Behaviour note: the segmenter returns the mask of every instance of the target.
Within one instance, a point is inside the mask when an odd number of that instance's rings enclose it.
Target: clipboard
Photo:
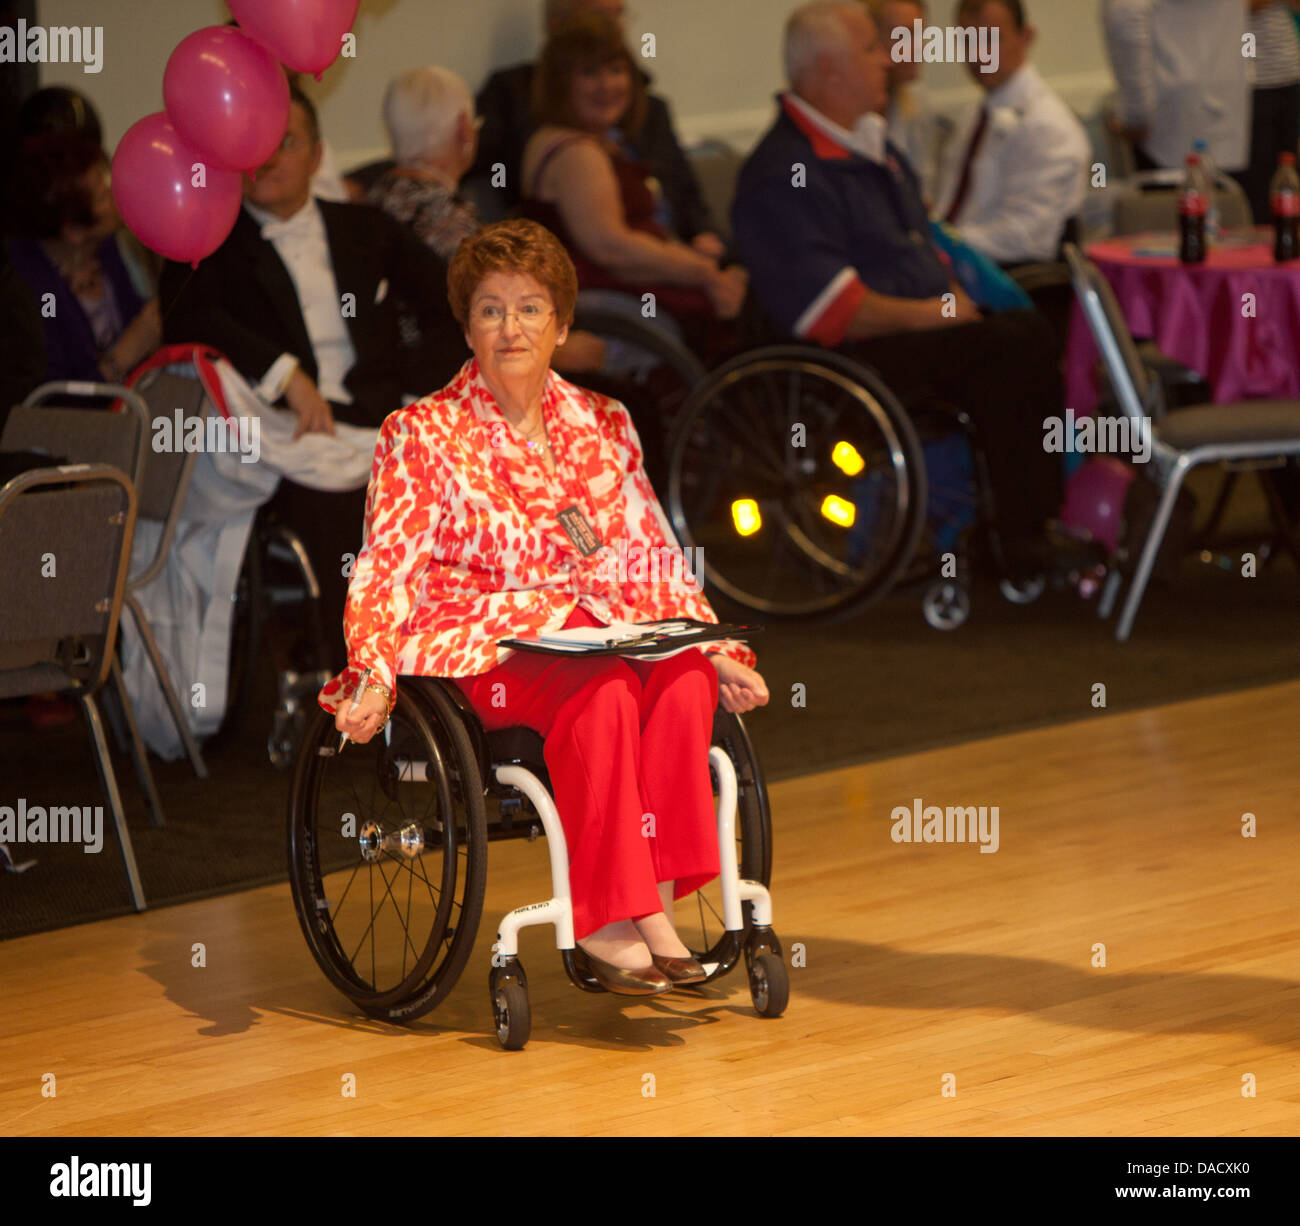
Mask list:
[[[501,639],[498,646],[550,655],[579,658],[618,655],[647,659],[662,659],[710,642],[725,640],[744,640],[762,630],[759,626],[714,623],[682,618],[655,622],[618,624],[607,627],[581,627],[545,633],[534,639]]]

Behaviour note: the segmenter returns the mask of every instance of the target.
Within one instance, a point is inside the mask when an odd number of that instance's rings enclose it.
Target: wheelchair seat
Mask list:
[[[522,766],[538,777],[547,789],[552,790],[544,757],[544,740],[536,730],[522,726],[516,726],[491,732],[485,734],[488,756],[493,767],[509,764]]]

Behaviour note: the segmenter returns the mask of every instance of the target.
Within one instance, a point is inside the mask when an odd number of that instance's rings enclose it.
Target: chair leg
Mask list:
[[[1116,630],[1116,639],[1121,642],[1127,641],[1139,606],[1154,566],[1156,557],[1170,521],[1181,486],[1190,467],[1181,458],[1167,477],[1162,496],[1148,533]]]
[[[1106,577],[1098,605],[1098,617],[1103,620],[1110,618],[1122,581],[1122,576],[1119,569],[1112,569]]]
[[[140,633],[175,724],[197,777],[201,779],[208,779],[208,772],[158,648],[150,626],[133,593],[128,591],[124,601],[131,610],[136,626]]]
[[[1261,469],[1258,475],[1266,496],[1277,536],[1291,556],[1296,568],[1300,572],[1300,528],[1293,524],[1276,485],[1273,472]]]
[[[1240,475],[1238,471],[1230,470],[1223,474],[1223,481],[1205,526],[1191,545],[1193,552],[1210,549],[1215,535],[1218,531],[1224,514],[1230,501]]]
[[[130,746],[138,780],[146,798],[152,824],[156,827],[162,827],[165,823],[162,805],[158,795],[143,743],[136,723],[132,706],[121,674],[119,662],[114,656],[111,668],[111,674],[120,708],[129,731]]]
[[[101,781],[108,796],[116,827],[136,911],[145,911],[146,905],[129,832],[116,779],[109,756],[106,736],[97,707],[92,696],[83,693],[81,700],[91,731]]]

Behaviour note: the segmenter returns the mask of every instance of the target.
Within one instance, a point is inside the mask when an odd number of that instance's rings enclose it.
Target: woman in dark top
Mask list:
[[[45,339],[47,380],[120,381],[161,344],[161,329],[156,299],[142,300],[133,283],[113,235],[121,223],[111,195],[107,159],[96,141],[74,133],[48,132],[29,138],[22,146],[10,185],[8,254],[14,268],[27,284],[41,309]]]
[[[535,75],[535,109],[539,127],[526,146],[522,168],[525,215],[549,228],[563,241],[573,260],[581,289],[621,290],[639,296],[653,292],[657,311],[674,317],[690,335],[739,313],[747,284],[743,269],[719,267],[720,246],[713,236],[703,235],[691,246],[677,240],[663,222],[662,193],[648,163],[631,158],[617,140],[618,131],[634,136],[644,107],[644,84],[614,22],[600,13],[588,12],[565,22],[548,41]]]

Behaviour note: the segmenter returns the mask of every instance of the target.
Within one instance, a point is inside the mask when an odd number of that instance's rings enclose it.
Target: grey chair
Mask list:
[[[1125,179],[1116,195],[1112,216],[1113,233],[1118,236],[1155,231],[1172,231],[1178,228],[1178,199],[1184,174],[1182,169],[1165,170],[1136,171]],[[1215,193],[1220,215],[1220,224],[1223,229],[1250,228],[1253,224],[1253,216],[1249,201],[1239,183],[1226,174],[1220,173],[1216,175]]]
[[[1120,411],[1133,422],[1148,421],[1152,439],[1151,466],[1161,496],[1115,630],[1119,642],[1128,638],[1183,482],[1192,468],[1205,463],[1231,462],[1265,468],[1291,456],[1300,456],[1300,401],[1254,400],[1222,405],[1208,404],[1165,411],[1160,386],[1143,364],[1108,280],[1072,243],[1065,250],[1080,307],[1099,350]],[[1274,491],[1270,488],[1270,507],[1291,542],[1296,538]],[[1102,611],[1107,615],[1116,590],[1109,585]]]
[[[159,452],[147,448],[143,470],[137,482],[140,518],[157,521],[163,526],[153,558],[129,579],[125,600],[141,636],[178,733],[197,777],[208,778],[208,771],[148,621],[135,594],[156,579],[164,567],[177,528],[197,455],[177,448]],[[211,406],[202,381],[157,369],[146,373],[134,388],[145,404],[149,423],[161,418],[170,420],[178,410],[185,420],[195,419],[204,424]]]
[[[99,774],[111,808],[136,910],[147,907],[96,697],[111,673],[120,687],[120,675],[115,673],[114,651],[135,523],[135,494],[124,472],[110,465],[80,464],[31,470],[0,487],[0,554],[5,570],[5,598],[0,604],[0,699],[54,691],[74,693],[80,701],[91,731]]]
[[[125,599],[192,767],[199,778],[208,778],[208,772],[148,620],[136,594],[156,579],[166,562],[197,455],[177,448],[156,453],[151,446],[155,418],[170,420],[178,409],[186,419],[207,420],[208,398],[201,382],[157,370],[146,372],[134,391],[112,385],[80,383],[51,383],[36,389],[10,417],[17,415],[23,423],[10,444],[10,426],[5,427],[5,445],[28,450],[36,439],[54,455],[62,454],[72,461],[110,461],[110,453],[104,449],[106,436],[112,429],[103,419],[119,416],[99,410],[52,408],[45,403],[53,397],[120,396],[143,425],[135,460],[128,470],[137,491],[139,518],[160,522],[161,533],[152,558],[129,579]]]
[[[144,468],[149,430],[148,410],[143,400],[128,389],[114,385],[77,382],[58,382],[39,386],[22,405],[12,408],[0,440],[0,450],[40,452],[51,457],[51,465],[61,462],[107,464],[128,474],[134,490]],[[154,826],[164,825],[163,809],[115,654],[110,664],[115,696],[120,708],[137,775]],[[121,397],[124,412],[108,412],[106,407],[86,408],[52,406],[44,403],[55,396],[68,401],[82,396],[102,399]]]

